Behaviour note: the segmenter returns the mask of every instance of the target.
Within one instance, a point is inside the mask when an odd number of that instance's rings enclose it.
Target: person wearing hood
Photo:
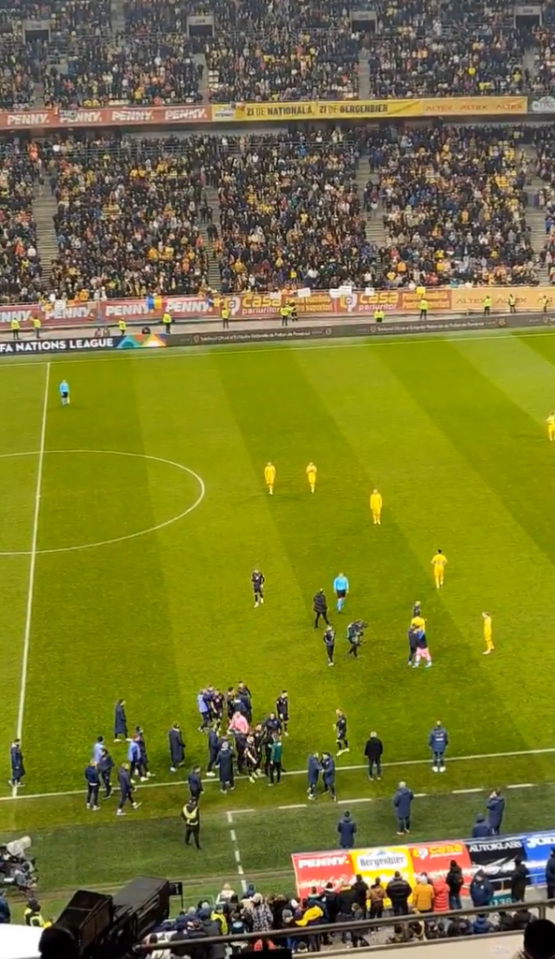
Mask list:
[[[464,877],[460,866],[454,859],[450,861],[450,867],[445,879],[449,889],[449,910],[452,911],[462,909],[461,892],[464,885]]]
[[[232,790],[235,788],[234,781],[233,754],[231,750],[230,745],[226,740],[223,740],[221,746],[219,754],[215,764],[219,770],[220,787],[222,793],[226,793],[228,789]]]
[[[470,895],[474,908],[479,908],[490,905],[493,899],[493,889],[491,883],[482,870],[478,870],[472,880],[470,887]]]
[[[514,862],[514,869],[511,875],[510,880],[511,898],[512,902],[524,902],[526,894],[526,888],[529,882],[529,872],[521,856],[516,856]]]
[[[505,800],[499,789],[495,789],[490,796],[486,804],[488,812],[488,820],[494,835],[499,835],[505,810]]]
[[[474,839],[491,837],[493,834],[492,826],[487,822],[483,814],[479,813],[476,817],[475,823],[472,829],[471,838]]]
[[[411,818],[411,807],[414,796],[413,792],[407,787],[405,782],[400,782],[396,793],[393,798],[393,805],[396,811],[397,820],[398,824],[397,835],[403,835],[410,832]]]
[[[350,811],[347,810],[337,824],[337,832],[339,836],[340,846],[343,849],[352,849],[354,846],[354,838],[357,831],[357,825],[352,819]]]
[[[472,924],[472,933],[475,935],[488,934],[494,931],[494,927],[486,914],[479,914]]]

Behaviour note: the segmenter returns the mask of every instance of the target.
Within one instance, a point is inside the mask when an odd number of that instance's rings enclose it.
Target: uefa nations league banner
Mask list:
[[[508,887],[516,855],[524,860],[529,871],[531,886],[545,885],[545,865],[555,841],[555,831],[531,833],[474,840],[457,840],[441,842],[409,843],[405,845],[292,854],[298,897],[305,897],[315,885],[319,890],[329,883],[336,889],[351,882],[358,873],[369,883],[379,877],[386,886],[397,870],[413,887],[420,873],[426,873],[431,880],[446,876],[452,859],[461,867],[467,888],[475,873],[481,868],[492,882],[496,895]]]

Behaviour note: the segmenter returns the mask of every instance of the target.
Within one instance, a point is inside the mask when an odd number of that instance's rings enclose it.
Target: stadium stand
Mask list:
[[[57,209],[55,224],[59,253],[52,266],[52,282],[59,295],[69,298],[87,299],[100,291],[109,298],[119,296],[143,296],[151,292],[184,294],[198,292],[206,282],[207,256],[198,227],[199,210],[203,202],[202,173],[192,164],[196,148],[191,144],[178,154],[162,141],[130,141],[116,149],[116,143],[101,140],[91,143],[75,140],[58,152],[51,150],[47,158]]]
[[[537,282],[530,232],[525,221],[527,158],[519,149],[522,132],[519,128],[481,127],[440,127],[405,133],[394,141],[370,139],[370,167],[377,175],[384,212],[384,223],[388,237],[387,248],[382,251],[386,285],[396,287],[415,281],[430,287],[455,281],[477,283],[520,284]]]
[[[12,144],[11,149],[0,156],[0,301],[4,303],[17,302],[35,302],[42,288],[41,276],[42,271],[38,250],[36,224],[33,217],[32,206],[34,185],[37,175],[36,167],[26,150],[20,150],[16,144]]]

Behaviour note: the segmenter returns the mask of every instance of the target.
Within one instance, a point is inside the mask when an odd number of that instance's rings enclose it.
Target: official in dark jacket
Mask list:
[[[182,817],[185,823],[185,844],[190,845],[191,838],[193,838],[196,848],[200,850],[200,812],[198,804],[194,801],[191,798],[182,809]]]
[[[545,878],[547,889],[547,899],[555,899],[555,847],[552,847],[550,856],[546,863]]]
[[[134,801],[134,787],[131,780],[129,763],[123,763],[118,770],[118,782],[120,790],[120,801],[117,810],[117,815],[125,815],[124,806],[126,802],[130,803],[133,809],[137,809],[141,804]]]
[[[214,767],[216,764],[220,749],[220,738],[215,729],[210,728],[208,732],[208,739],[207,743],[208,747],[209,759],[206,775],[211,778],[215,777]]]
[[[326,625],[330,625],[327,616],[328,604],[323,589],[320,589],[313,598],[313,608],[315,615],[314,628],[317,628],[319,623],[320,618],[323,618]]]
[[[393,798],[393,804],[396,812],[398,825],[397,835],[402,835],[410,832],[411,818],[411,807],[414,796],[413,792],[407,787],[405,782],[400,782],[396,793]]]
[[[393,913],[394,916],[407,915],[409,911],[408,900],[412,893],[412,888],[408,882],[402,877],[399,871],[395,871],[393,879],[388,884],[386,888],[386,893],[391,902]]]
[[[219,770],[219,775],[221,791],[224,794],[228,789],[232,790],[235,788],[234,781],[234,772],[233,755],[229,743],[223,740],[216,764]]]
[[[104,799],[109,799],[112,791],[111,779],[111,775],[114,764],[113,760],[107,749],[103,748],[101,752],[98,764],[98,769],[102,784],[104,788]]]
[[[351,816],[350,812],[346,811],[343,816],[339,821],[337,825],[337,832],[339,836],[339,844],[342,849],[350,849],[354,847],[354,838],[357,831],[357,826]]]
[[[501,794],[500,790],[494,790],[486,804],[488,812],[488,820],[494,835],[499,835],[501,829],[505,808],[505,799]]]
[[[475,839],[478,838],[487,838],[493,836],[493,831],[491,825],[486,820],[484,814],[478,814],[474,825],[472,829],[471,838]]]
[[[493,899],[493,887],[481,869],[474,876],[470,885],[470,896],[474,907],[479,908],[490,905]]]
[[[169,732],[168,736],[169,742],[170,760],[171,764],[170,769],[171,772],[176,772],[178,767],[184,764],[185,758],[185,746],[180,729],[179,723],[174,723]]]
[[[99,809],[98,802],[100,779],[97,763],[92,760],[85,768],[84,774],[87,785],[86,808],[97,811]]]
[[[524,902],[526,894],[526,888],[529,882],[529,872],[524,862],[520,856],[516,856],[514,862],[514,869],[510,878],[511,900],[514,902]]]
[[[374,780],[374,771],[378,782],[381,778],[381,760],[383,753],[383,743],[378,737],[376,732],[372,731],[370,737],[367,741],[365,746],[364,755],[368,762],[368,779]]]
[[[462,870],[459,864],[455,860],[451,860],[449,870],[445,878],[449,891],[449,910],[457,910],[462,909],[461,892],[464,885],[464,879]]]
[[[190,793],[190,799],[196,803],[200,802],[200,797],[203,792],[203,789],[201,777],[201,768],[198,766],[194,766],[190,773],[187,780]]]
[[[125,710],[125,700],[121,699],[117,701],[115,706],[114,723],[114,738],[117,742],[122,735],[125,740],[128,736],[128,729]]]
[[[11,779],[8,783],[12,786],[19,786],[25,775],[25,770],[23,756],[21,749],[21,743],[20,739],[15,739],[11,745],[10,750]]]

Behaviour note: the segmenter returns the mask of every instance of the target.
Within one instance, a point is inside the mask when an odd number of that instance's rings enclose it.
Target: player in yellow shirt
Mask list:
[[[381,513],[383,505],[383,500],[381,495],[377,489],[374,489],[371,494],[370,499],[370,507],[374,525],[381,525]]]
[[[546,420],[547,424],[548,432],[548,438],[551,442],[555,441],[555,413],[550,413]]]
[[[435,585],[438,589],[444,585],[444,573],[447,560],[441,549],[438,549],[431,562],[434,572]]]
[[[317,468],[313,462],[310,462],[306,469],[306,473],[310,488],[311,493],[315,492]]]
[[[487,611],[482,613],[483,622],[484,640],[485,640],[486,648],[483,654],[486,655],[490,654],[494,649],[492,634],[492,617]]]
[[[274,465],[270,462],[268,462],[264,470],[264,478],[270,495],[273,495],[276,473],[276,469]]]

